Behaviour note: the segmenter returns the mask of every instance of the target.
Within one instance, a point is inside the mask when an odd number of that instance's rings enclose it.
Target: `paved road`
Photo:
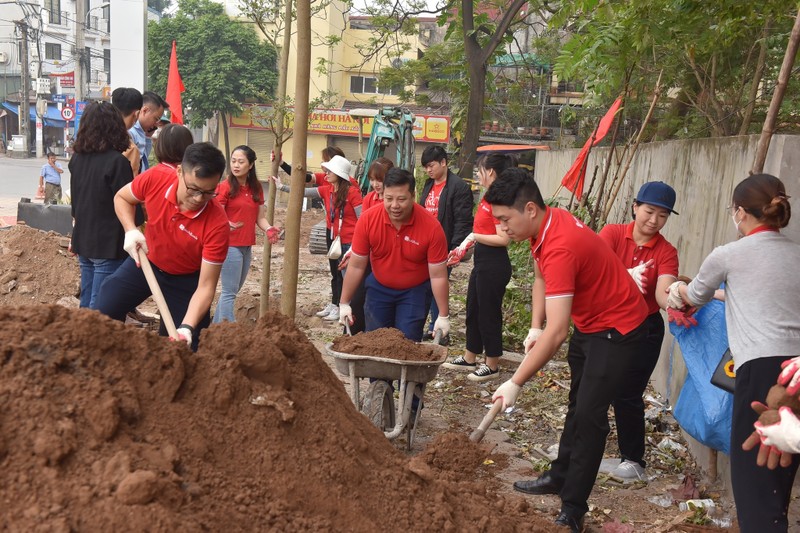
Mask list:
[[[41,200],[34,200],[41,168],[47,162],[46,158],[13,159],[0,154],[0,215],[6,223],[12,223],[11,219],[16,217],[18,200],[23,197],[29,198],[33,201],[41,202]],[[66,159],[58,159],[65,171],[62,175],[62,189],[69,189],[70,177]]]

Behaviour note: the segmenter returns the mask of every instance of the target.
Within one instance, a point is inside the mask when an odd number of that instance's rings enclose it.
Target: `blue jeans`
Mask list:
[[[425,319],[432,296],[430,281],[426,281],[417,286],[402,290],[392,289],[381,284],[375,279],[374,274],[370,274],[367,278],[365,284],[366,293],[364,306],[365,316],[365,331],[369,332],[380,328],[391,327],[399,329],[405,337],[415,342],[421,341]]]
[[[78,256],[81,274],[80,307],[82,308],[97,309],[96,303],[100,288],[105,279],[116,271],[125,259],[93,259],[82,256]]]
[[[213,319],[213,323],[219,323],[223,321],[235,322],[234,305],[237,294],[245,282],[251,262],[252,246],[230,246],[220,274],[221,292]]]

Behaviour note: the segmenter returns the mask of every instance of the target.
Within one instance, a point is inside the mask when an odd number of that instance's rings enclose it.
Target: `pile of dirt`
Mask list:
[[[332,346],[335,351],[348,354],[374,356],[409,361],[441,361],[441,352],[436,350],[434,344],[416,343],[406,338],[401,331],[395,328],[381,328],[370,332],[361,332],[353,336],[341,336],[335,339]]]
[[[21,305],[43,303],[54,303],[65,298],[71,299],[79,295],[80,283],[80,275],[77,259],[71,256],[66,247],[69,240],[53,232],[46,232],[26,226],[18,225],[0,231],[0,305]]]
[[[307,338],[285,317],[271,313],[252,325],[225,322],[203,331],[198,353],[142,330],[129,328],[91,311],[50,305],[0,309],[0,436],[0,529],[21,531],[146,530],[154,531],[255,530],[373,531],[385,528],[454,531],[551,531],[553,519],[536,516],[522,498],[497,496],[481,482],[457,481],[415,473],[408,460],[352,404],[339,381]],[[446,468],[436,452],[431,464]],[[469,467],[459,463],[460,480]]]

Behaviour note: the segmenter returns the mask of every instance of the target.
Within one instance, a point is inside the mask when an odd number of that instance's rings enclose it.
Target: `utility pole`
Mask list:
[[[77,109],[77,102],[83,100],[84,95],[83,91],[84,71],[85,66],[84,62],[89,59],[84,57],[85,51],[85,40],[86,6],[84,1],[78,0],[76,4],[75,29],[75,69],[74,73],[75,87],[75,104]]]
[[[29,157],[28,145],[29,141],[30,129],[29,98],[30,79],[29,64],[28,37],[28,23],[24,21],[15,21],[21,36],[21,80],[20,99],[18,111],[19,127],[19,132],[22,137],[23,143],[23,158]]]

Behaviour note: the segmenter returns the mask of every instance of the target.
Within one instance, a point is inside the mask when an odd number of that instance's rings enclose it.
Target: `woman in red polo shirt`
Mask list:
[[[322,163],[321,166],[325,172],[325,181],[316,187],[304,188],[304,197],[321,198],[326,209],[327,243],[329,248],[338,235],[341,239],[342,257],[350,248],[356,223],[361,214],[363,200],[359,189],[350,180],[351,163],[342,156],[336,155],[330,161]],[[339,306],[343,277],[343,273],[338,270],[340,258],[329,260],[331,276],[331,288],[332,296],[331,311],[321,318],[326,321],[339,322]],[[281,183],[278,177],[272,176],[277,186],[282,192],[290,192],[290,186]]]
[[[667,309],[671,321],[675,312],[667,308],[667,288],[678,278],[679,264],[677,250],[660,233],[674,209],[676,194],[672,187],[660,181],[645,183],[640,189],[632,206],[633,220],[630,224],[612,224],[604,226],[599,234],[610,246],[625,265],[643,296],[648,308],[648,333],[641,347],[641,355],[626,382],[629,386],[620,391],[613,402],[621,457],[621,463],[611,471],[613,476],[623,479],[644,480],[645,427],[643,394],[658,360],[664,335],[664,322],[659,310]]]
[[[231,154],[230,165],[231,173],[217,188],[217,200],[226,211],[231,231],[228,252],[220,274],[221,292],[212,322],[235,321],[234,310],[235,298],[247,277],[252,257],[252,246],[256,243],[255,227],[257,226],[265,233],[268,240],[273,244],[277,243],[279,230],[267,221],[262,187],[256,176],[255,164],[256,154],[249,146],[242,145],[235,148]]]
[[[474,216],[473,230],[456,249],[450,252],[448,266],[454,266],[462,259],[469,248],[475,246],[474,265],[469,280],[466,304],[466,349],[464,354],[443,365],[449,369],[472,371],[467,377],[470,381],[482,382],[499,378],[498,362],[502,354],[502,303],[507,285],[510,280],[512,271],[507,249],[510,238],[499,228],[500,222],[492,216],[491,206],[482,199]],[[508,154],[491,153],[480,157],[477,162],[480,185],[486,189],[508,168],[516,166],[516,160]],[[486,363],[478,368],[475,360],[485,349]]]
[[[376,205],[383,205],[383,181],[386,174],[394,165],[389,158],[381,157],[372,162],[368,170],[368,177],[372,190],[363,199],[363,203],[362,210],[365,211]]]

